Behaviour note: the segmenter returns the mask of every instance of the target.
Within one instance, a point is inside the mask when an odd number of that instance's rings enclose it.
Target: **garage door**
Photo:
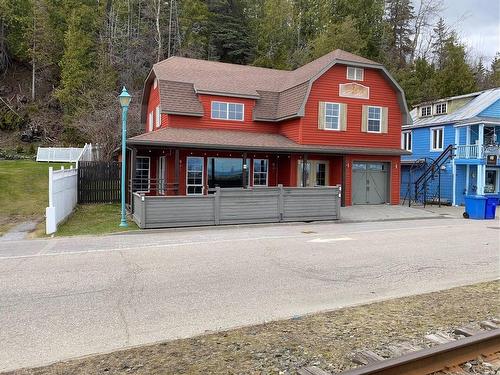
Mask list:
[[[352,200],[353,204],[382,204],[388,201],[388,163],[366,162],[353,162],[353,168],[352,189],[353,195]]]

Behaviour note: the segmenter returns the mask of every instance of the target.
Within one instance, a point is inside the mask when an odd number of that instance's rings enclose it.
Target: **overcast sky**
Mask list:
[[[462,40],[470,47],[472,47],[472,51],[475,56],[484,56],[489,63],[492,59],[497,51],[500,51],[500,0],[444,0],[444,4],[443,17],[446,23],[456,30]]]

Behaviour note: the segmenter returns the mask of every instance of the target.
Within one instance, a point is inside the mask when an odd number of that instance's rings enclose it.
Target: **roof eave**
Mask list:
[[[374,149],[352,148],[338,148],[332,147],[329,149],[306,145],[297,147],[297,146],[284,147],[266,146],[232,145],[201,143],[196,143],[180,142],[128,139],[126,145],[137,146],[147,146],[170,147],[217,150],[240,151],[258,151],[284,153],[306,153],[329,154],[335,154],[340,155],[347,154],[370,155],[388,155],[393,156],[408,155],[412,154],[407,151],[400,149],[382,149],[378,150]]]

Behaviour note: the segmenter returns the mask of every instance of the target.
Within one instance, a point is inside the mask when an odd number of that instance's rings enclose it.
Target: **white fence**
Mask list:
[[[49,207],[46,208],[46,233],[49,234],[56,232],[57,228],[57,225],[67,218],[72,212],[77,203],[77,185],[78,173],[76,168],[65,169],[62,166],[60,170],[54,170],[51,166],[49,169]]]
[[[73,148],[51,147],[43,148],[45,147],[38,147],[36,161],[39,162],[69,162],[78,163],[78,161],[91,161],[95,160],[99,158],[99,148],[86,143],[83,148]]]

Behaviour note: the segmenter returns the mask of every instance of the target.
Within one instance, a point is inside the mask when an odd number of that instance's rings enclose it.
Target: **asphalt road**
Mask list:
[[[414,294],[493,279],[499,277],[499,223],[490,221],[470,221],[455,219],[346,224],[326,223],[241,227],[226,227],[110,236],[0,242],[0,370],[45,364],[53,361],[140,344],[194,335],[210,330],[216,330],[399,296]]]

